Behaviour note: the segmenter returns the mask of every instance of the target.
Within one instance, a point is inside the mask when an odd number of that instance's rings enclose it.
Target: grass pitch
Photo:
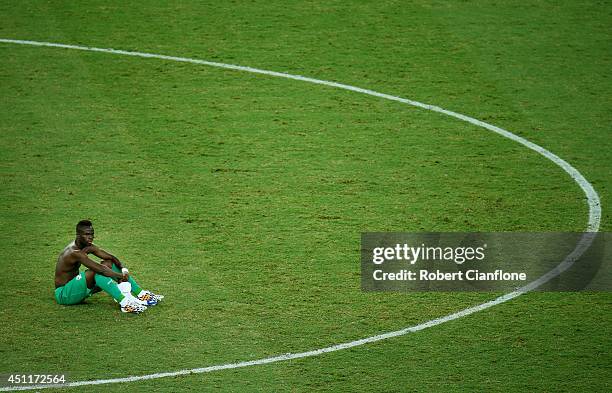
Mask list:
[[[393,102],[321,86],[189,64],[78,51],[0,44],[0,155],[1,279],[0,372],[67,372],[72,380],[110,378],[209,366],[319,348],[413,325],[492,299],[493,293],[362,293],[359,288],[359,234],[365,231],[580,231],[586,226],[587,208],[580,188],[554,164],[509,140],[457,120]],[[603,201],[602,230],[611,231],[610,129],[611,6],[597,3],[456,3],[336,2],[164,3],[141,5],[104,1],[85,4],[29,2],[0,5],[0,37],[141,51],[224,62],[345,83],[440,106],[503,127],[546,148],[573,164],[594,186]],[[478,314],[411,335],[317,357],[228,371],[124,384],[119,389],[129,391],[609,391],[612,299],[608,293],[533,293]],[[73,225],[81,218],[93,219],[98,244],[121,258],[144,286],[165,294],[168,302],[137,317],[122,315],[109,297],[100,293],[76,308],[54,304],[52,278],[56,255],[73,237]],[[76,391],[114,391],[116,385],[72,389]]]

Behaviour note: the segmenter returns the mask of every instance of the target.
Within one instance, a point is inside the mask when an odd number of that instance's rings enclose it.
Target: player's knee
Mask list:
[[[85,273],[87,287],[91,289],[95,286],[95,272],[91,270],[87,270]]]

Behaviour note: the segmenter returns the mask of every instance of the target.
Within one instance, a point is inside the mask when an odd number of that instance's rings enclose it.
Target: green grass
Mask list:
[[[0,256],[3,262],[0,315],[0,372],[67,371],[74,380],[136,375],[221,364],[319,348],[417,324],[493,298],[487,293],[362,293],[359,288],[359,239],[362,231],[580,231],[586,226],[587,206],[580,188],[553,163],[509,140],[458,120],[393,102],[327,87],[189,64],[68,50],[0,44],[0,222]],[[345,83],[440,106],[503,127],[546,148],[574,165],[594,186],[602,199],[602,230],[611,231],[610,126],[612,8],[607,3],[477,2],[319,2],[157,3],[144,6],[105,1],[80,4],[47,1],[0,5],[0,37],[133,50],[232,63]],[[261,366],[121,385],[123,391],[590,391],[610,390],[612,299],[608,293],[533,293],[478,314],[414,334],[323,356]],[[80,307],[59,307],[52,298],[52,277],[56,255],[72,238],[74,224],[83,217],[95,221],[97,243],[123,259],[143,285],[167,295],[167,303],[136,317],[122,315],[107,295],[96,295]],[[119,387],[110,385],[72,390],[113,391]]]

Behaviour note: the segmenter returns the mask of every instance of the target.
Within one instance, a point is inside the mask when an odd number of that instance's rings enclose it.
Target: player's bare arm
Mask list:
[[[93,244],[92,244],[81,250],[87,254],[92,254],[99,258],[105,260],[109,260],[120,269],[124,267],[118,258],[106,251],[100,248]]]
[[[73,246],[68,246],[60,255],[56,266],[55,279],[55,286],[56,288],[64,285],[79,274],[79,268],[81,264],[87,267],[96,273],[117,279],[127,279],[124,276],[114,271],[108,267],[92,260],[87,257],[87,254]]]
[[[87,257],[86,253],[82,251],[75,251],[74,254],[77,261],[82,264],[96,273],[109,277],[120,280],[124,279],[124,277],[121,273],[117,273],[107,266],[94,261]]]

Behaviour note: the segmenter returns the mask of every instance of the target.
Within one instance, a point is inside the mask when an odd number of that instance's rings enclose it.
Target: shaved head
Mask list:
[[[76,231],[77,233],[81,233],[87,228],[91,228],[93,225],[91,221],[89,220],[80,220],[76,226]]]

